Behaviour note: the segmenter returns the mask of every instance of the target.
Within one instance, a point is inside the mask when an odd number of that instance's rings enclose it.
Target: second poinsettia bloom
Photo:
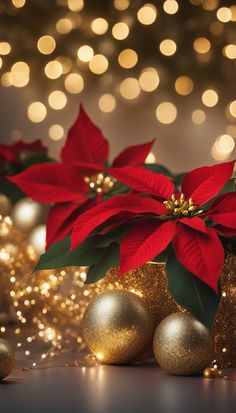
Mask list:
[[[137,191],[135,195],[118,196],[105,202],[80,216],[75,222],[72,234],[72,249],[77,247],[88,235],[99,227],[105,232],[112,216],[113,226],[125,221],[125,214],[129,213],[128,224],[133,223],[132,227],[120,241],[120,273],[122,274],[140,266],[160,255],[171,243],[178,261],[189,271],[217,292],[219,276],[224,262],[224,250],[220,237],[229,236],[236,236],[236,194],[233,181],[229,193],[225,186],[233,175],[234,161],[207,167],[198,168],[186,174],[183,180],[180,192],[176,191],[173,181],[167,177],[147,170],[142,167],[126,167],[119,169],[113,168],[111,172],[114,177]]]

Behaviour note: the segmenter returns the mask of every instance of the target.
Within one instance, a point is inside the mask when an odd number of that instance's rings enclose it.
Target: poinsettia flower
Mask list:
[[[9,162],[10,163],[19,163],[21,159],[21,155],[27,156],[27,154],[33,155],[36,154],[45,153],[48,149],[42,144],[41,140],[36,140],[30,143],[22,141],[19,141],[11,145],[6,145],[4,144],[0,145],[0,155],[3,159],[4,160]]]
[[[51,203],[55,204],[50,210],[47,222],[47,248],[52,244],[62,239],[71,232],[72,226],[77,217],[83,212],[97,204],[103,200],[102,194],[106,194],[107,197],[112,196],[117,186],[115,180],[110,176],[109,169],[110,166],[118,168],[127,165],[137,165],[144,162],[149,152],[154,141],[153,140],[144,144],[132,146],[126,149],[119,154],[110,165],[108,160],[109,154],[109,144],[99,128],[91,121],[81,105],[78,117],[69,131],[66,142],[61,152],[61,162],[49,163],[44,163],[30,167],[25,171],[9,179],[18,185],[25,194],[38,202]]]
[[[75,221],[71,238],[71,249],[75,248],[95,230],[102,227],[103,232],[107,221],[112,217],[114,225],[118,215],[122,212],[129,212],[134,219],[138,220],[121,241],[120,250],[120,273],[122,274],[140,266],[153,259],[164,251],[171,242],[178,260],[186,269],[212,288],[217,293],[218,280],[224,261],[224,251],[219,236],[229,232],[236,236],[236,191],[217,196],[232,175],[234,165],[234,161],[207,167],[198,168],[186,174],[183,180],[180,193],[175,193],[173,181],[167,177],[150,171],[142,167],[128,167],[112,170],[112,175],[135,190],[152,197],[144,197],[139,194],[130,194],[113,198],[84,213]],[[127,221],[132,223],[132,218]]]

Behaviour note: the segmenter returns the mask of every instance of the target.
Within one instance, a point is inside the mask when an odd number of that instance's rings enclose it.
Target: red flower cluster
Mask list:
[[[40,140],[37,140],[31,143],[27,143],[23,141],[19,141],[14,144],[10,145],[3,145],[5,144],[0,145],[0,159],[7,162],[12,163],[16,163],[16,164],[20,162],[20,157],[22,153],[37,153],[35,154],[44,153],[48,150],[47,149],[42,143]]]
[[[120,168],[129,165],[134,166],[144,162],[151,148],[153,141],[143,144],[129,147],[119,154],[114,160],[110,166],[108,162],[109,152],[109,144],[98,127],[90,120],[81,105],[79,115],[74,124],[69,131],[65,145],[61,152],[61,162],[45,163],[33,166],[13,177],[9,177],[8,179],[18,185],[25,194],[38,202],[55,204],[50,210],[47,223],[47,247],[62,239],[71,232],[73,224],[80,214],[85,211],[98,204],[102,201],[102,192],[107,192],[107,196],[114,195],[115,183],[109,175],[109,167]],[[102,190],[106,187],[105,191]]]
[[[207,167],[201,167],[186,174],[182,183],[181,191],[176,193],[173,181],[166,176],[149,171],[142,167],[125,167],[120,169],[114,168],[109,170],[110,174],[135,190],[138,194],[130,194],[123,196],[118,196],[108,200],[84,213],[74,222],[71,240],[71,249],[75,248],[90,235],[93,231],[101,226],[104,233],[112,221],[113,226],[125,222],[134,224],[121,241],[120,250],[120,270],[121,274],[138,267],[151,260],[164,251],[171,242],[178,261],[188,270],[217,292],[218,280],[224,261],[224,250],[219,236],[236,236],[236,192],[224,193],[224,186],[232,176],[234,161]]]

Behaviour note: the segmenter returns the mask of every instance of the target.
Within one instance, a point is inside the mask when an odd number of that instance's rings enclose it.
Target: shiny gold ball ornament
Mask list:
[[[222,372],[213,367],[210,367],[206,368],[203,372],[203,377],[209,379],[214,379],[222,377]]]
[[[0,193],[0,215],[5,216],[10,214],[12,207],[11,201],[7,198],[4,194]]]
[[[153,344],[154,353],[157,360],[161,367],[171,374],[178,375],[192,375],[202,372],[210,364],[214,357],[214,341],[211,332],[201,323],[188,313],[174,313],[162,321],[155,332]]]
[[[83,321],[83,335],[86,343],[90,351],[102,362],[108,364],[126,364],[136,359],[143,354],[148,349],[151,344],[153,335],[153,320],[151,315],[141,298],[134,294],[127,291],[113,290],[101,294],[94,299],[89,305],[86,310]]]
[[[0,339],[0,380],[2,380],[8,376],[11,372],[14,367],[15,361],[15,353],[13,349],[10,344],[6,341],[2,339]]]
[[[12,210],[12,214],[11,215],[14,226],[18,229],[26,233],[30,232],[32,230],[37,226],[45,223],[47,212],[47,207],[32,200],[28,198],[24,198],[17,202],[14,206]]]

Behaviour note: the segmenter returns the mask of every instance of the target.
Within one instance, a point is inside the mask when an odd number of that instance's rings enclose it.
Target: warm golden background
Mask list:
[[[29,141],[39,137],[50,147],[50,154],[57,156],[67,130],[77,115],[79,103],[83,102],[88,113],[102,129],[110,142],[113,155],[128,144],[140,143],[155,136],[157,140],[153,150],[158,161],[176,172],[190,169],[196,166],[233,158],[236,136],[236,1],[202,0],[172,0],[147,2],[136,0],[46,0],[0,0],[0,143],[23,139]]]

